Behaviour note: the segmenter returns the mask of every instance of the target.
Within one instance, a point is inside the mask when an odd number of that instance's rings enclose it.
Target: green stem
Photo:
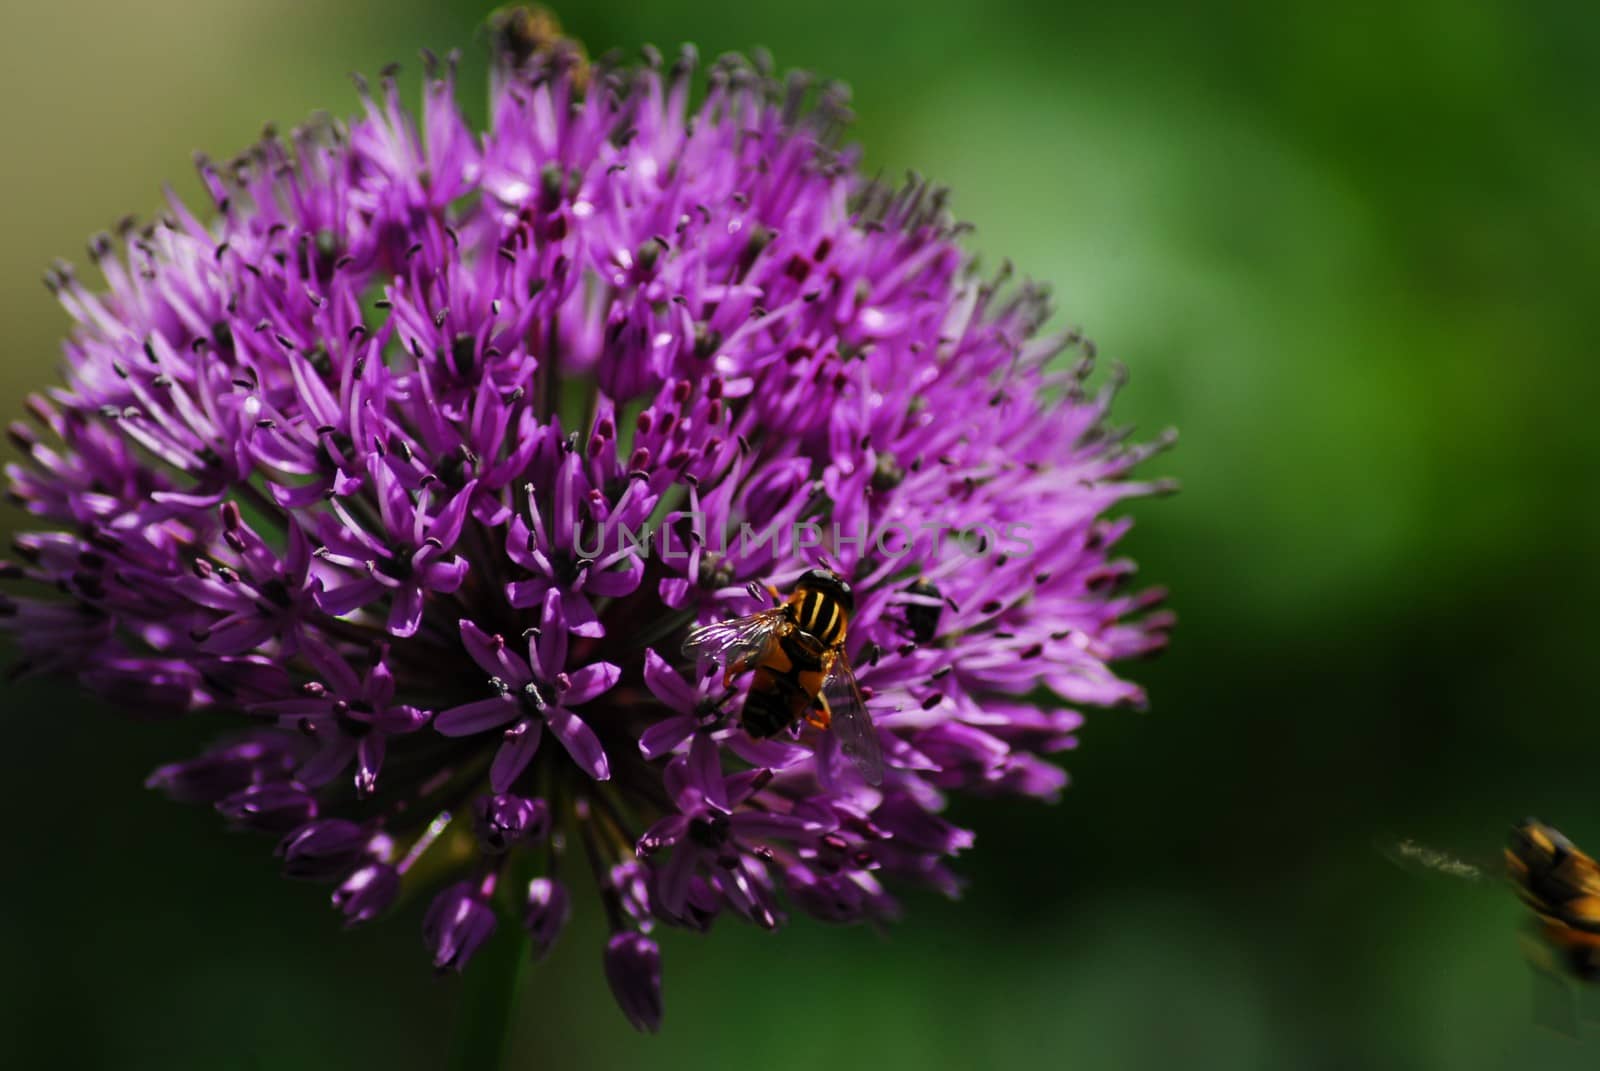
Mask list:
[[[528,935],[517,921],[501,915],[498,933],[482,947],[463,972],[463,991],[457,1017],[451,1067],[460,1071],[494,1071],[508,1067],[510,1037],[521,990],[531,958]]]

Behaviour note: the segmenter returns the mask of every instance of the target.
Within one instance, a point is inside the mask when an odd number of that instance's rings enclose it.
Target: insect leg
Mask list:
[[[749,651],[728,662],[723,680],[724,688],[730,687],[734,679],[740,675],[753,669],[758,665],[765,648],[764,647]]]
[[[826,698],[818,694],[815,705],[808,709],[805,718],[807,723],[821,730],[828,730],[831,725],[832,716]]]

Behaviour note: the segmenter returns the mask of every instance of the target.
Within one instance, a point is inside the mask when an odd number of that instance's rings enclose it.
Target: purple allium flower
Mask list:
[[[1157,593],[1128,591],[1131,564],[1110,555],[1128,523],[1104,518],[1120,500],[1159,489],[1128,474],[1157,447],[1126,447],[1106,419],[1114,388],[1085,393],[1093,349],[1073,333],[1040,334],[1048,310],[1041,290],[973,275],[938,191],[915,179],[895,190],[863,180],[842,135],[843,91],[731,57],[713,66],[702,104],[689,106],[696,59],[588,69],[560,50],[496,63],[488,133],[472,133],[456,107],[453,66],[429,62],[420,118],[387,75],[358,120],[317,120],[225,164],[198,162],[215,217],[205,223],[177,200],[155,224],[92,242],[104,289],[60,266],[47,280],[73,319],[63,385],[29,400],[9,493],[39,528],[17,538],[0,612],[29,672],[70,672],[135,716],[206,716],[231,733],[203,755],[156,770],[149,785],[276,837],[287,875],[331,883],[333,904],[351,924],[381,915],[405,884],[433,879],[424,939],[437,967],[462,969],[493,932],[521,923],[542,956],[573,910],[572,873],[590,870],[611,928],[604,973],[631,1023],[655,1030],[663,1015],[656,924],[705,929],[724,911],[770,929],[795,909],[841,923],[890,919],[899,885],[960,889],[948,862],[974,838],[939,816],[953,793],[1057,796],[1067,777],[1047,756],[1074,746],[1081,707],[1143,704],[1110,663],[1161,649],[1170,620]],[[856,595],[846,640],[886,762],[881,785],[870,785],[814,727],[758,741],[740,729],[741,692],[678,653],[688,628],[760,609],[752,584],[783,587],[820,562],[847,577]]]

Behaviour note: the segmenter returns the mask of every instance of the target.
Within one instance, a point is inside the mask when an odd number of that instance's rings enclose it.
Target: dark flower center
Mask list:
[[[700,818],[692,819],[689,826],[689,837],[703,847],[713,851],[719,850],[726,842],[729,835],[730,825],[727,816],[718,815],[710,819]]]
[[[581,572],[593,563],[590,559],[577,556],[571,550],[555,549],[549,556],[553,577],[562,587],[569,587],[575,583]]]

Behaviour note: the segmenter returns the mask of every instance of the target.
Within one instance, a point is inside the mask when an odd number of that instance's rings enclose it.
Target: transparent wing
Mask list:
[[[1464,860],[1409,838],[1394,839],[1385,837],[1379,840],[1376,846],[1391,862],[1413,873],[1429,873],[1470,882],[1481,882],[1497,873],[1492,867]]]
[[[684,641],[682,652],[693,659],[717,661],[724,665],[729,674],[736,674],[750,667],[756,657],[760,655],[786,620],[781,606],[747,616],[713,623],[693,629]]]
[[[842,750],[853,762],[869,784],[879,785],[883,778],[882,754],[877,735],[847,656],[842,649],[834,654],[829,663],[822,693],[831,717],[831,729],[835,734]]]

